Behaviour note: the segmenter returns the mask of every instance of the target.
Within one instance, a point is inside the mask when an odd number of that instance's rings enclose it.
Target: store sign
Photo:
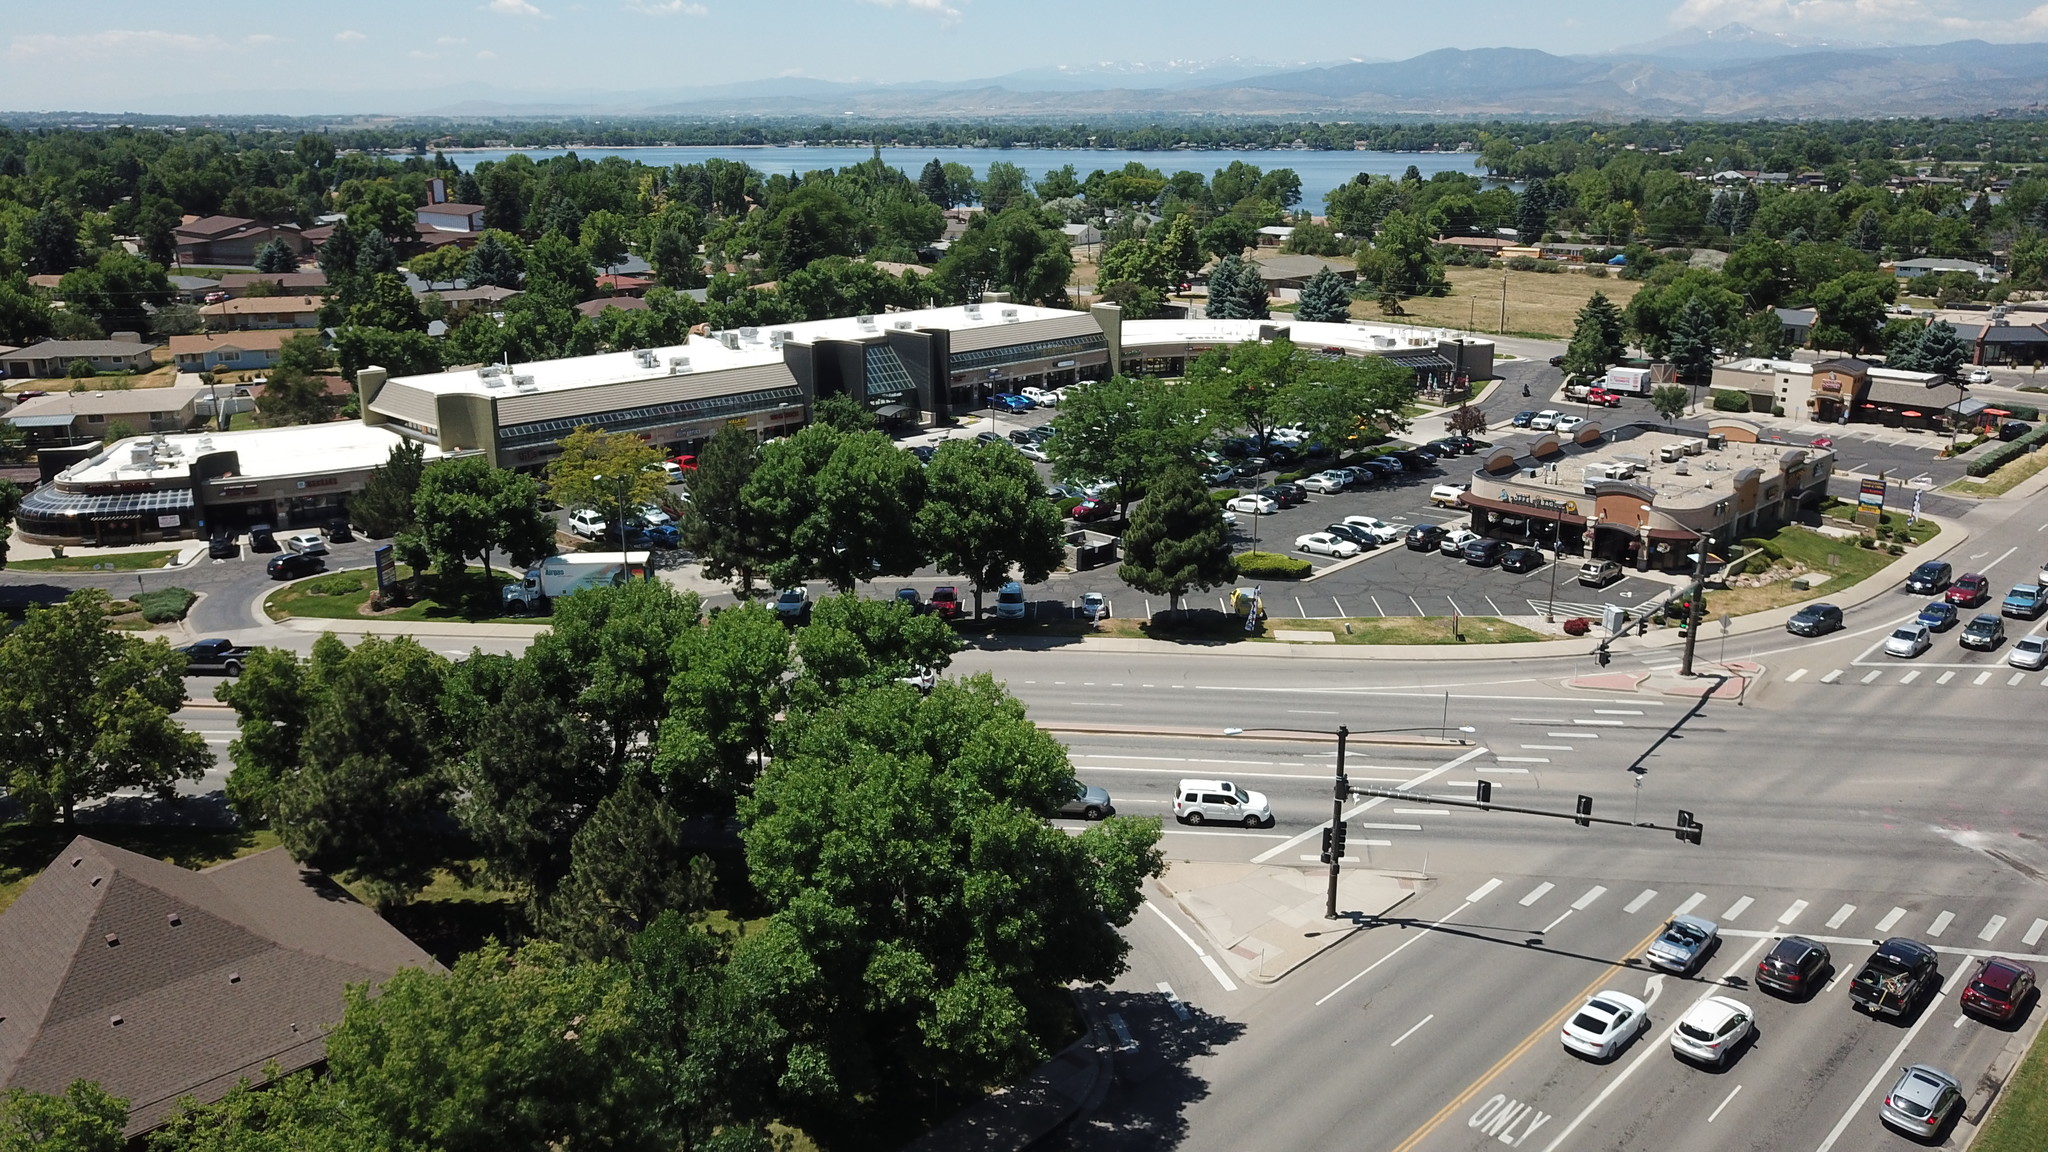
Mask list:
[[[1569,515],[1579,514],[1575,500],[1555,500],[1514,493],[1504,489],[1499,492],[1499,499],[1504,502],[1528,506]]]
[[[298,481],[296,487],[300,489],[334,487],[338,485],[338,477],[323,477]]]
[[[1887,481],[1881,478],[1868,478],[1861,481],[1859,492],[1859,511],[1882,512],[1887,491]]]
[[[160,514],[157,519],[158,527],[166,529],[174,529],[181,526],[181,516],[174,514]]]
[[[373,552],[373,557],[379,592],[388,595],[396,591],[397,583],[394,549],[392,545],[386,544],[377,547]]]
[[[1819,387],[1822,392],[1835,394],[1839,394],[1842,390],[1842,386],[1840,382],[1830,379],[1821,382]]]

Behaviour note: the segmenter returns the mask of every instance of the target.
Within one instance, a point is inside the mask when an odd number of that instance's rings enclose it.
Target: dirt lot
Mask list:
[[[1443,298],[1413,298],[1402,301],[1403,310],[1412,321],[1492,333],[1500,329],[1503,275],[1507,286],[1507,332],[1558,339],[1569,338],[1578,311],[1595,290],[1603,292],[1621,308],[1639,291],[1642,282],[1592,276],[1582,272],[1545,273],[1462,267],[1445,269],[1452,291]],[[1376,302],[1353,303],[1353,317],[1370,321],[1382,317]]]

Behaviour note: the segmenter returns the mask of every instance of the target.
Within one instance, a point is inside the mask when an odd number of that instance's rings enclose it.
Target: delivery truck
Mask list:
[[[1647,395],[1651,390],[1651,371],[1646,368],[1612,367],[1608,371],[1602,383],[1609,392],[1628,395]]]
[[[549,557],[527,570],[519,582],[501,588],[501,604],[508,613],[527,614],[542,611],[550,600],[587,588],[611,586],[630,580],[647,579],[649,574],[649,552],[576,552]]]

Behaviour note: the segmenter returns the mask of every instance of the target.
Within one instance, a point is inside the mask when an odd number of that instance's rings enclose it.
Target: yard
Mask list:
[[[1797,563],[1809,571],[1829,578],[1809,589],[1796,589],[1788,578],[1750,587],[1711,588],[1707,593],[1702,616],[1710,619],[1725,612],[1739,616],[1836,594],[1880,572],[1898,558],[1883,549],[1862,548],[1856,539],[1830,536],[1799,526],[1788,526],[1766,539],[1784,562]],[[1910,532],[1911,546],[1933,538],[1939,531],[1939,526],[1924,518],[1907,530],[1897,514],[1886,514],[1887,526]]]

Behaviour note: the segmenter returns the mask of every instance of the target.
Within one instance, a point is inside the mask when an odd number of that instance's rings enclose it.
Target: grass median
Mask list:
[[[1800,526],[1787,526],[1766,539],[1783,561],[1797,562],[1810,575],[1822,578],[1809,588],[1797,588],[1789,578],[1749,587],[1708,588],[1702,617],[1709,620],[1723,613],[1741,616],[1838,594],[1875,575],[1899,559],[1882,548],[1863,548],[1857,538],[1833,536]],[[1941,529],[1924,518],[1910,528],[1910,547],[1934,538]],[[1887,514],[1888,518],[1904,528],[1902,516]]]
[[[2048,1133],[2048,1053],[2037,1039],[2007,1083],[1998,1102],[1972,1145],[1973,1152],[2037,1152],[2044,1146],[2044,1133]]]
[[[377,587],[375,569],[347,570],[296,581],[271,593],[264,601],[265,612],[273,621],[289,618],[494,622],[508,619],[500,607],[499,588],[515,579],[515,574],[499,568],[487,573],[473,566],[457,576],[429,575],[418,578],[416,598],[406,606],[374,611],[368,606]],[[401,582],[413,580],[412,570],[401,564],[397,571]],[[546,619],[546,612],[517,619]]]
[[[8,561],[6,565],[7,570],[54,572],[122,571],[139,571],[165,568],[179,555],[176,549],[169,550],[55,557]]]
[[[1942,488],[1943,492],[1964,497],[1985,498],[2000,496],[2048,467],[2048,451],[2036,451],[2023,456],[2000,467],[1984,477],[1964,477],[1951,482]]]

